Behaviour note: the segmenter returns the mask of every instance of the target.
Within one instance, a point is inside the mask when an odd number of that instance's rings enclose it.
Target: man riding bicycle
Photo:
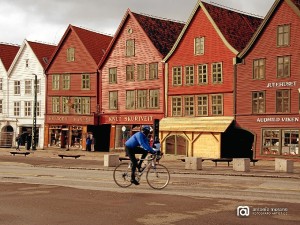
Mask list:
[[[149,151],[151,154],[155,154],[158,152],[151,147],[150,147],[149,143],[148,138],[147,138],[150,133],[150,126],[143,126],[142,131],[136,133],[128,139],[125,143],[125,149],[126,153],[129,157],[132,163],[131,174],[131,183],[136,184],[134,185],[139,185],[139,183],[135,178],[135,173],[137,167],[139,171],[140,171],[143,160],[147,155]],[[137,158],[136,160],[135,154],[142,154],[139,164],[137,164]]]

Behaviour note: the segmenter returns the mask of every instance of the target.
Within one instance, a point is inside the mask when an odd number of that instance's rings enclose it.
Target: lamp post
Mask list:
[[[32,74],[35,76],[34,83],[34,99],[33,116],[33,135],[32,150],[36,150],[36,120],[37,112],[36,114],[37,108],[37,76],[36,74]]]

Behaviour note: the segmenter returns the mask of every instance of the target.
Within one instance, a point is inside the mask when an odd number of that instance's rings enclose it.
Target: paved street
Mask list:
[[[251,172],[245,173],[236,173],[226,164],[221,164],[216,167],[213,163],[204,163],[202,171],[190,171],[184,169],[184,163],[173,158],[166,157],[160,162],[169,168],[171,175],[171,181],[168,187],[161,191],[157,191],[150,188],[143,177],[140,186],[134,186],[124,189],[117,186],[112,179],[113,168],[103,167],[103,153],[83,152],[84,156],[78,159],[61,159],[57,157],[58,151],[49,151],[39,150],[27,156],[11,156],[8,150],[1,150],[0,155],[0,191],[1,195],[0,208],[0,224],[106,224],[225,224],[298,224],[300,220],[299,212],[300,204],[300,184],[298,163],[295,163],[295,170],[294,174],[275,173],[271,162],[258,162],[256,166],[251,166]],[[248,206],[250,216],[237,217],[237,206]],[[260,210],[267,210],[264,215],[259,215]],[[284,211],[271,212],[279,209]]]

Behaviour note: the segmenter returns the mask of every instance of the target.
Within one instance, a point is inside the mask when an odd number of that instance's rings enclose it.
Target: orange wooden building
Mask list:
[[[224,8],[219,6],[198,1],[180,35],[172,49],[164,59],[166,71],[166,84],[165,88],[167,96],[166,106],[167,118],[162,119],[160,125],[160,134],[163,148],[167,154],[216,158],[225,157],[232,157],[232,153],[241,156],[245,155],[242,149],[236,151],[232,147],[235,141],[236,149],[238,140],[232,141],[226,141],[235,131],[234,117],[235,111],[235,106],[234,95],[235,85],[234,75],[235,69],[234,65],[236,56],[246,45],[262,21],[262,19]],[[231,131],[230,135],[226,134]]]
[[[99,65],[99,69],[101,72],[101,89],[99,94],[102,100],[100,112],[101,114],[101,126],[110,126],[110,149],[124,149],[124,142],[131,136],[133,132],[139,131],[142,125],[152,125],[155,120],[159,120],[165,116],[164,93],[164,84],[165,80],[163,59],[172,47],[184,25],[183,23],[176,22],[169,20],[157,18],[132,12],[128,9],[125,14],[111,43],[105,55]]]
[[[294,158],[299,158],[300,106],[299,94],[300,74],[300,44],[299,40],[300,30],[300,5],[299,1],[293,0],[276,0],[259,28],[247,46],[238,56],[241,60],[237,67],[237,112],[236,119],[239,125],[249,130],[255,136],[254,151],[257,158],[269,158],[273,157]]]
[[[75,148],[86,149],[86,137],[88,133],[93,133],[96,141],[96,146],[95,150],[105,150],[108,145],[107,138],[105,138],[106,131],[98,127],[99,122],[98,118],[100,100],[99,95],[99,87],[100,77],[98,69],[98,65],[113,37],[71,25],[69,25],[58,46],[51,61],[46,69],[47,83],[46,90],[47,96],[45,122],[45,147],[50,146],[57,146],[63,148]]]

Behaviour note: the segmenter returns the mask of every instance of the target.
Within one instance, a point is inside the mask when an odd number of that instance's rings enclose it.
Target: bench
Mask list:
[[[25,157],[30,154],[30,152],[26,152],[16,151],[12,151],[10,152],[14,157],[17,153],[18,154],[22,155],[22,153]]]
[[[255,165],[255,163],[259,161],[258,159],[250,159],[250,162],[254,163],[253,164],[254,167]]]
[[[217,166],[217,163],[220,162],[227,162],[229,167],[230,163],[231,161],[232,163],[232,158],[219,158],[217,159],[211,159],[211,161],[215,162],[215,166]]]
[[[57,155],[63,159],[64,157],[75,158],[76,159],[81,157],[83,155],[70,155],[62,154]]]

